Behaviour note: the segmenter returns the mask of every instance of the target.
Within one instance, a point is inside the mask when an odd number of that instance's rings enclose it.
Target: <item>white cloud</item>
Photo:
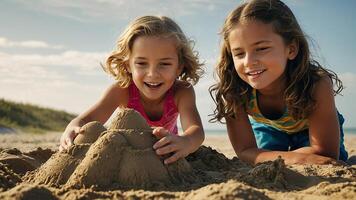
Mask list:
[[[109,86],[109,77],[104,73],[99,64],[105,57],[105,53],[71,51],[67,51],[59,54],[44,55],[38,54],[12,54],[0,52],[0,97],[16,101],[27,102],[49,107],[63,109],[72,112],[78,113],[83,111],[99,97],[105,87]]]
[[[127,0],[78,0],[74,1],[68,0],[51,0],[53,1],[40,0],[35,3],[22,0],[18,0],[19,3],[23,4],[32,9],[42,12],[46,12],[51,14],[65,17],[81,21],[90,21],[95,19],[106,20],[116,19],[119,18],[124,19],[140,15],[149,14],[157,14],[173,16],[185,16],[203,12],[213,11],[222,5],[231,4],[231,0],[218,1],[214,0],[182,0],[178,1],[146,0],[135,1]]]
[[[105,57],[109,54],[105,52],[90,52],[70,51],[66,51],[58,54],[43,55],[39,54],[11,54],[0,52],[0,68],[9,68],[11,65],[11,70],[17,67],[22,68],[33,66],[51,67],[55,66],[64,67],[69,67],[74,69],[78,68],[83,71],[90,71],[99,67],[100,67],[100,63],[105,61]]]
[[[15,47],[26,48],[39,48],[58,49],[63,49],[64,47],[60,45],[50,45],[43,41],[32,40],[22,41],[13,41],[8,39],[4,37],[0,37],[0,47],[7,48]]]

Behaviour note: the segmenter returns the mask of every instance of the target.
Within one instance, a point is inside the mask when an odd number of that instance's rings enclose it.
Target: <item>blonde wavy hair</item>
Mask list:
[[[210,94],[214,100],[216,105],[211,122],[217,121],[222,122],[222,118],[229,117],[234,117],[238,107],[242,106],[246,108],[248,102],[252,91],[252,87],[242,80],[238,75],[235,69],[232,55],[228,38],[230,33],[239,23],[243,23],[249,20],[257,20],[267,24],[271,24],[276,34],[280,35],[283,39],[286,45],[296,42],[299,49],[298,54],[294,60],[288,60],[285,74],[287,82],[287,86],[284,91],[284,96],[289,114],[295,119],[299,119],[306,118],[315,108],[315,102],[313,95],[316,84],[322,77],[328,77],[332,80],[334,87],[334,95],[339,94],[343,88],[342,82],[334,72],[324,68],[316,61],[311,56],[307,39],[291,10],[282,2],[278,0],[250,0],[242,4],[230,13],[226,19],[221,32],[222,38],[222,42],[220,55],[216,70],[216,74],[220,81],[209,88]]]
[[[174,38],[176,41],[179,64],[183,66],[182,72],[178,77],[178,79],[191,83],[193,85],[197,83],[203,73],[202,66],[203,64],[199,62],[198,53],[193,50],[194,42],[186,37],[185,35],[178,25],[170,18],[163,16],[142,16],[133,21],[124,31],[119,37],[115,49],[106,60],[105,66],[102,65],[103,69],[117,80],[119,85],[122,87],[128,87],[132,79],[131,74],[126,70],[130,62],[128,62],[134,41],[141,36],[156,36],[170,38]]]

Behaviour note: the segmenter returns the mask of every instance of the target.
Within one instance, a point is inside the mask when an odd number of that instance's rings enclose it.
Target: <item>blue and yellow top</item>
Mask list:
[[[256,89],[253,89],[252,94],[248,103],[247,108],[246,110],[249,116],[253,118],[257,122],[266,124],[286,133],[291,134],[299,132],[308,128],[308,119],[296,120],[293,117],[288,114],[288,110],[286,109],[284,113],[279,119],[273,120],[267,118],[263,116],[259,109],[257,100]]]

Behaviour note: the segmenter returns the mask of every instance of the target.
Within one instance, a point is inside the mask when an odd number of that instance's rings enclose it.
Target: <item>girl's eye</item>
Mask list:
[[[136,62],[135,65],[142,67],[142,66],[146,66],[147,63],[143,62]]]
[[[264,51],[269,49],[269,47],[260,47],[262,48],[257,48],[257,51]]]
[[[243,52],[239,53],[235,53],[234,56],[235,57],[241,58],[245,55],[244,54]]]
[[[163,68],[170,66],[171,66],[171,63],[160,63],[159,66]]]

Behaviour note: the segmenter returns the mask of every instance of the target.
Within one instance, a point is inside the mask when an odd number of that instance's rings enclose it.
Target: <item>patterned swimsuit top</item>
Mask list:
[[[163,113],[161,119],[160,119],[156,121],[151,121],[147,115],[140,100],[140,93],[138,89],[134,83],[131,83],[129,87],[129,95],[128,108],[130,108],[134,109],[140,113],[151,127],[163,127],[173,134],[178,134],[177,123],[178,113],[179,115],[178,110],[176,105],[174,101],[174,94],[173,87],[167,91],[166,96],[164,100],[164,104]]]
[[[278,119],[272,120],[265,117],[263,115],[259,109],[258,104],[256,89],[253,89],[252,94],[251,96],[246,110],[249,116],[253,118],[257,122],[266,124],[286,133],[291,134],[299,132],[308,128],[309,127],[307,119],[297,120],[293,119],[288,113],[288,110],[286,109],[282,116]]]

